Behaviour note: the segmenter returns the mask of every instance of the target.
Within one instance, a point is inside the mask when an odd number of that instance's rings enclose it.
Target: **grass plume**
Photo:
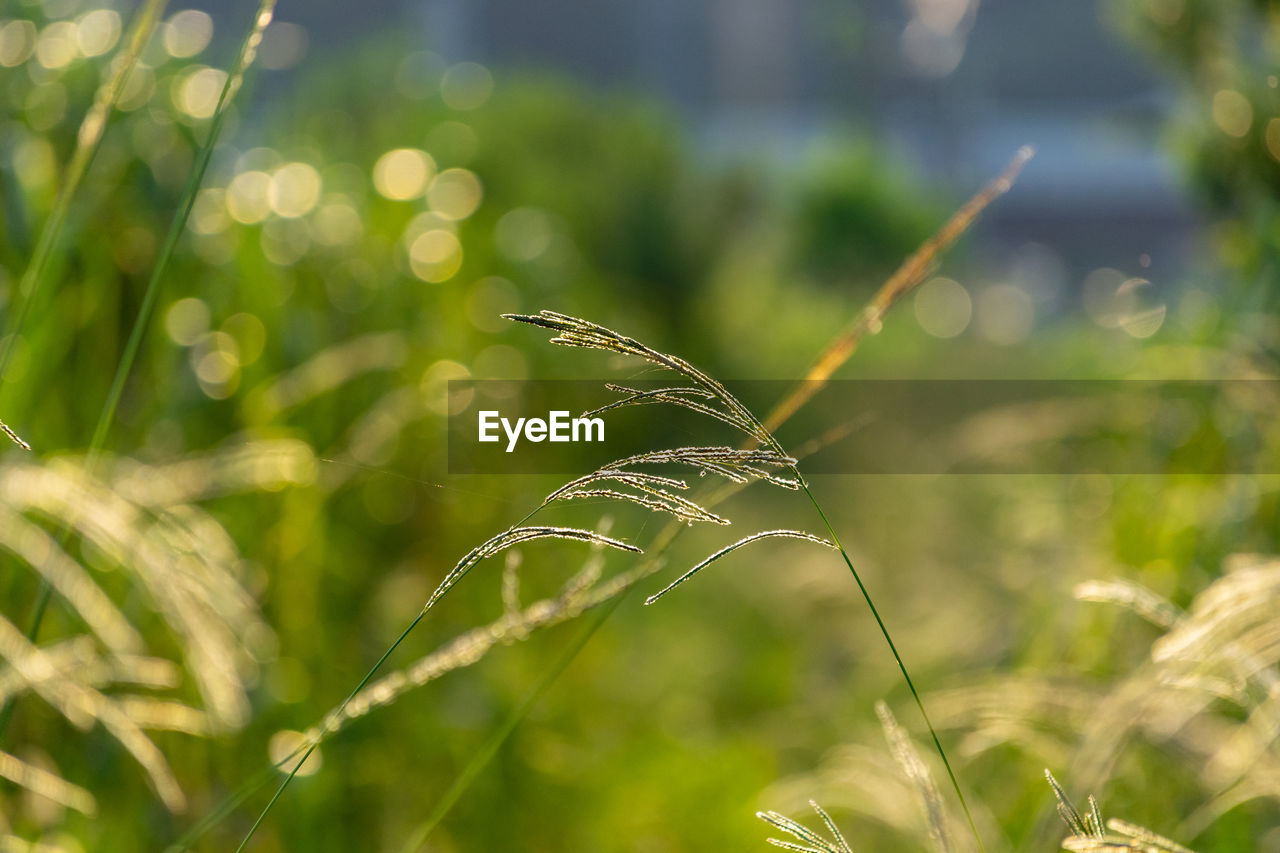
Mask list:
[[[686,448],[656,452],[619,461],[555,492],[517,524],[516,528],[554,500],[581,497],[608,497],[640,504],[644,508],[676,515],[674,523],[658,535],[653,553],[630,570],[601,585],[586,584],[571,604],[533,606],[515,615],[504,598],[504,619],[537,615],[550,624],[624,593],[635,583],[660,569],[662,553],[689,520],[721,521],[698,503],[695,511],[666,489],[682,489],[675,482],[635,476],[635,471],[616,476],[627,464],[674,463],[695,466],[703,473],[717,473],[739,486],[757,478],[783,487],[803,490],[818,512],[866,600],[925,721],[978,842],[982,846],[961,789],[911,678],[868,592],[821,507],[796,468],[796,459],[786,454],[765,426],[716,380],[684,360],[594,323],[557,312],[543,311],[535,315],[509,314],[504,317],[555,331],[552,343],[634,356],[687,377],[694,384],[641,393],[618,384],[609,388],[626,396],[603,409],[652,402],[681,405],[734,427],[763,447],[734,451],[728,448]],[[425,609],[372,667],[348,698],[326,717],[324,725],[313,731],[308,747],[281,784],[240,845],[242,849],[305,760],[319,743],[366,707],[391,701],[406,689],[473,658],[461,650],[423,660],[420,666],[411,667],[413,679],[404,670],[371,684],[379,668],[424,617]],[[1018,170],[1012,166],[1005,172],[1003,188],[981,201],[971,201],[921,252],[933,257],[967,228],[985,205],[1011,183]],[[249,782],[203,823],[185,837],[190,843],[269,777],[270,769]],[[476,660],[494,643],[494,633],[503,631],[495,626],[478,630],[477,643],[463,643]],[[642,494],[621,493],[611,486],[591,489],[589,484],[609,481],[634,488]],[[808,399],[770,419],[779,424]],[[791,469],[795,478],[777,475],[770,467]],[[530,619],[518,629],[526,633],[538,624]],[[1018,169],[1030,154],[1024,150],[1017,162]]]

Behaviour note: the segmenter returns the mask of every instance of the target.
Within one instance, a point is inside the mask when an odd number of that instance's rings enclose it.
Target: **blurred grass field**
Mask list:
[[[447,62],[394,33],[294,69],[289,97],[261,95],[288,52],[268,36],[199,172],[241,36],[255,23],[174,8],[157,17],[60,225],[50,226],[88,115],[146,6],[70,0],[13,0],[0,11],[0,418],[34,448],[0,454],[0,693],[11,714],[0,731],[0,850],[166,850],[340,704],[464,553],[533,510],[563,477],[449,474],[445,442],[449,379],[627,379],[636,365],[564,352],[499,315],[547,308],[594,319],[728,379],[798,379],[890,274],[979,186],[928,186],[884,144],[850,129],[795,165],[711,162],[663,106],[550,77]],[[1234,474],[816,475],[810,479],[911,669],[990,850],[1055,850],[1067,835],[1043,772],[1048,767],[1080,808],[1093,793],[1104,811],[1204,852],[1280,848],[1280,543],[1280,476]],[[714,550],[756,529],[813,529],[812,507],[792,493],[750,488],[725,502],[735,528],[682,532],[660,573],[628,594],[530,708],[424,843],[427,850],[681,851],[767,849],[762,808],[811,822],[810,798],[829,812],[855,850],[971,849],[972,839],[892,657],[839,559],[800,542],[755,544],[647,609],[641,601]],[[1140,265],[1056,284],[991,273],[981,221],[864,341],[838,376],[862,378],[1277,379],[1280,144],[1276,13],[1263,3],[1126,0],[1109,5],[1116,27],[1179,85],[1184,105],[1167,133],[1207,221],[1203,250],[1178,280],[1145,283]],[[466,767],[599,610],[530,631],[503,629],[481,659],[376,706],[320,745],[245,849],[402,851]],[[509,570],[497,558],[475,569],[388,659],[383,672],[409,671],[419,659],[462,661],[455,638],[560,592],[592,556],[579,544],[531,542]],[[1122,437],[1191,471],[1247,439],[1273,460],[1280,445],[1273,389],[1228,412],[1192,412]],[[646,547],[663,525],[635,507],[591,503],[548,510],[547,523],[596,528]],[[236,849],[278,782],[270,780],[206,830],[191,849]],[[944,805],[931,816],[899,736],[875,711],[882,699],[909,736]],[[93,438],[138,317],[143,337],[101,448]],[[631,568],[632,555],[608,553],[604,581]],[[30,278],[41,239],[52,239],[44,270]],[[157,278],[172,222],[181,236]],[[1118,837],[1069,849],[1122,849]],[[815,436],[778,430],[792,449]]]

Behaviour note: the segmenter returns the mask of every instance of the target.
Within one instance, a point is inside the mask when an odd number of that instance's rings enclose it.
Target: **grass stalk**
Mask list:
[[[1009,190],[1024,166],[1034,154],[1034,148],[1026,145],[1017,151],[998,176],[967,201],[929,238],[899,266],[847,327],[827,344],[796,388],[774,408],[764,420],[764,428],[771,432],[787,420],[823,388],[832,375],[853,355],[864,336],[879,332],[885,314],[903,297],[918,287],[933,268],[937,258],[947,250],[967,231],[990,204]]]
[[[236,853],[243,850],[308,758],[320,744],[322,737],[316,737],[305,749],[302,755],[279,785],[271,798],[248,831],[236,849]],[[339,715],[374,676],[383,664],[417,626],[428,612],[424,608],[412,621],[374,664],[359,683],[351,692],[339,707]],[[293,760],[289,758],[284,761]]]
[[[107,432],[114,418],[124,388],[155,306],[163,277],[177,244],[183,233],[225,121],[227,112],[253,61],[266,28],[272,20],[276,0],[261,0],[255,19],[241,46],[236,63],[223,85],[205,140],[198,153],[196,163],[184,188],[177,213],[172,221],[154,268],[113,379],[106,403],[95,429],[89,452],[91,458],[104,445]]]
[[[829,519],[806,482],[797,469],[793,469],[800,480],[801,487],[820,516],[833,542],[854,579],[883,637],[886,642],[931,737],[934,746],[941,759],[979,849],[985,853],[985,847],[957,777],[925,708],[924,704],[912,678],[871,595]]]

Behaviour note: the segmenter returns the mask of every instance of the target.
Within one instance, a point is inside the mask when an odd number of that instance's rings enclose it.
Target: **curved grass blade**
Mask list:
[[[645,599],[645,605],[651,604],[688,580],[708,566],[730,553],[750,543],[764,538],[779,537],[802,539],[835,549],[836,545],[829,541],[801,531],[789,530],[770,530],[752,534],[714,553],[690,569],[666,587]]]
[[[430,610],[447,592],[479,562],[504,550],[524,542],[541,538],[552,538],[577,540],[642,554],[640,548],[589,530],[574,528],[552,527],[523,527],[517,526],[509,529],[478,546],[460,560],[431,595],[423,609],[423,614]]]
[[[273,18],[276,0],[261,0],[254,22],[242,44],[235,64],[223,85],[205,140],[197,156],[196,163],[183,191],[178,211],[171,224],[153,270],[112,383],[104,409],[95,430],[89,452],[91,456],[102,447],[118,406],[121,395],[152,314],[167,266],[184,231],[232,101],[240,88],[254,60],[265,30]]]

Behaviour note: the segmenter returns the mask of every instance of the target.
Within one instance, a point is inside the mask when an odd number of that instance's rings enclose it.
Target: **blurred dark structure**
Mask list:
[[[497,67],[542,67],[607,86],[628,87],[678,106],[712,154],[734,158],[798,160],[816,139],[843,123],[873,136],[927,176],[961,191],[992,175],[1020,144],[1033,143],[1040,153],[1015,192],[992,212],[987,232],[1010,246],[1033,240],[1056,248],[1074,277],[1103,264],[1137,272],[1140,255],[1150,257],[1149,277],[1184,267],[1194,219],[1181,193],[1175,167],[1162,152],[1158,136],[1174,99],[1136,50],[1107,28],[1101,5],[1040,0],[604,0],[427,0],[409,4],[433,48],[450,59],[477,59]]]
[[[1158,280],[1186,268],[1198,226],[1159,136],[1176,98],[1141,55],[1104,21],[1105,5],[1047,0],[567,0],[374,0],[354,19],[348,9],[323,3],[280,7],[278,18],[303,24],[312,35],[312,62],[402,19],[422,34],[422,44],[450,61],[475,60],[499,69],[543,69],[607,88],[630,90],[668,104],[684,117],[705,152],[716,159],[781,164],[798,163],[817,141],[850,127],[892,151],[928,182],[938,182],[958,198],[992,175],[1021,144],[1034,144],[1039,154],[1012,194],[987,217],[983,233],[1009,250],[1030,242],[1052,247],[1072,281],[1101,265]],[[224,21],[251,0],[236,0],[209,10]]]

